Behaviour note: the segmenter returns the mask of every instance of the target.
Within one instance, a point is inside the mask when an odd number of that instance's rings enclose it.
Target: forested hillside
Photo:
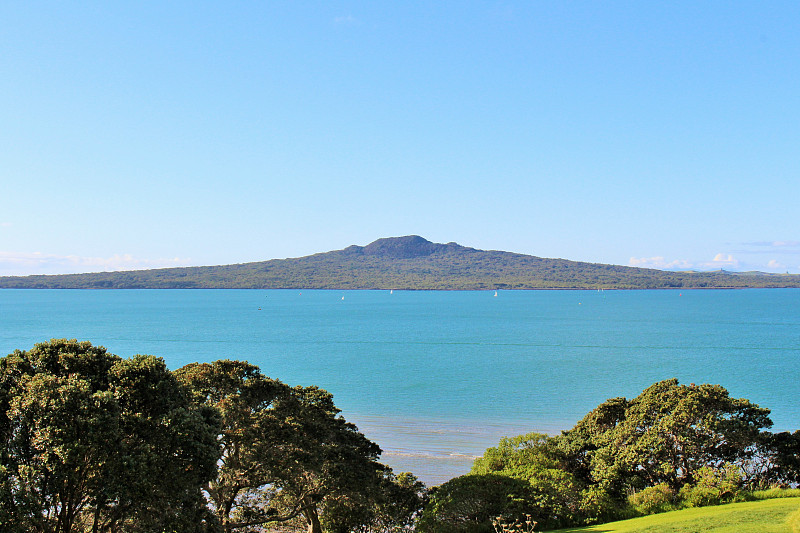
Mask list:
[[[508,252],[478,250],[453,243],[443,244],[433,243],[419,236],[380,239],[366,246],[350,246],[344,249],[303,257],[230,265],[62,275],[42,275],[19,277],[0,277],[0,288],[226,288],[261,289],[384,289],[439,290],[553,289],[652,289],[800,287],[800,275],[782,275],[758,273],[710,272],[676,272],[545,258]]]

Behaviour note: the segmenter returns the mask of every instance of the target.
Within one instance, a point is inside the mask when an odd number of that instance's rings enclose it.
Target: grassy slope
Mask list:
[[[642,517],[634,519],[581,528],[558,530],[562,533],[596,532],[601,533],[693,533],[697,532],[730,533],[800,533],[800,497],[738,503],[711,507],[694,508]]]

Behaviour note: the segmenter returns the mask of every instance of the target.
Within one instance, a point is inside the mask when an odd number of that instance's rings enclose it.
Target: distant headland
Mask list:
[[[379,239],[365,246],[353,245],[343,249],[302,257],[229,265],[58,275],[39,275],[0,277],[0,288],[126,289],[195,288],[285,289],[505,290],[548,289],[667,289],[726,288],[800,288],[800,275],[718,271],[710,272],[678,272],[547,258],[502,251],[483,250],[462,246],[453,242],[445,244],[434,243],[416,235]]]

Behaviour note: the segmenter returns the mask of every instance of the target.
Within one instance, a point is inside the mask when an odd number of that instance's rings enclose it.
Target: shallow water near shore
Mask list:
[[[398,471],[410,470],[432,485],[468,471],[473,459],[501,438],[531,431],[554,433],[570,427],[587,412],[610,396],[632,397],[655,381],[676,377],[683,383],[720,383],[734,396],[744,397],[771,409],[776,431],[800,429],[800,407],[795,397],[800,375],[800,289],[758,290],[630,291],[498,291],[462,292],[406,291],[125,290],[103,291],[61,290],[0,290],[0,352],[5,354],[57,336],[87,340],[123,357],[143,353],[161,356],[173,370],[189,362],[226,358],[247,360],[260,366],[265,374],[293,385],[316,385],[331,391],[344,416],[384,448],[383,460]]]

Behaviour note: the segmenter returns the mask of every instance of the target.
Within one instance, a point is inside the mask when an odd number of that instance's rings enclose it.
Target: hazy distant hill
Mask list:
[[[430,289],[453,290],[505,289],[600,289],[800,287],[800,275],[781,275],[758,273],[704,272],[675,272],[544,258],[507,252],[478,250],[453,243],[443,244],[433,243],[419,236],[380,239],[366,246],[350,246],[344,249],[303,257],[223,266],[191,267],[83,274],[12,277],[0,277],[0,288],[201,288],[316,289]]]

